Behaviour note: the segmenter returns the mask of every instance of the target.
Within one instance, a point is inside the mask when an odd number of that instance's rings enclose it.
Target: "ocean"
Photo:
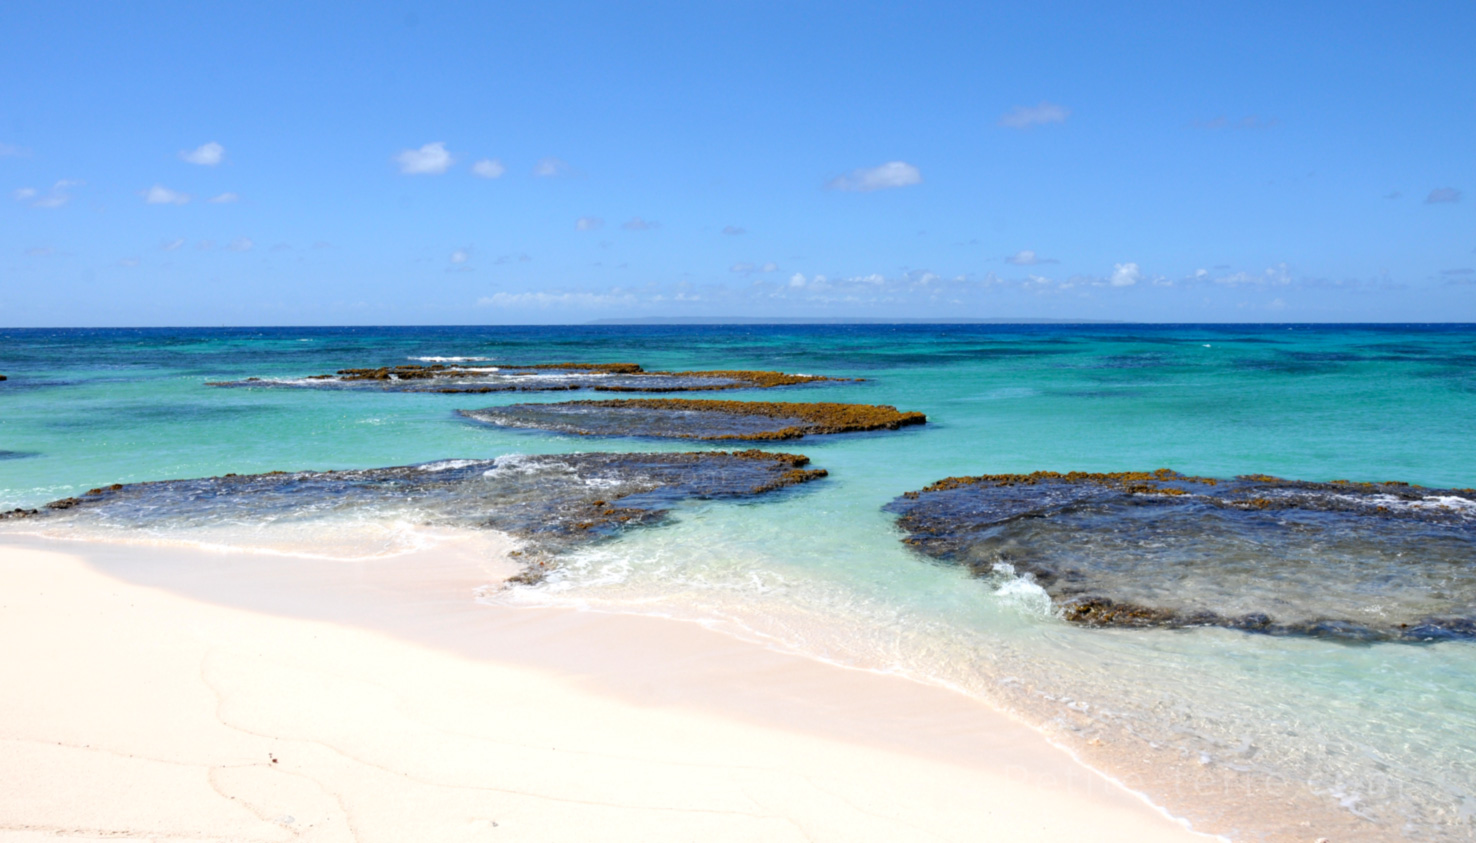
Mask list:
[[[654,370],[775,370],[861,380],[692,394],[692,398],[879,403],[927,414],[927,425],[763,444],[766,449],[803,454],[828,477],[762,495],[673,497],[665,517],[559,550],[547,576],[483,595],[488,602],[648,614],[693,621],[750,641],[855,668],[899,674],[994,702],[1170,810],[1252,839],[1294,828],[1297,815],[1333,811],[1376,838],[1467,841],[1476,835],[1476,639],[1458,634],[1427,640],[1375,640],[1340,634],[1276,634],[1217,626],[1122,628],[1070,624],[1038,583],[1004,565],[981,569],[922,554],[906,542],[893,501],[943,478],[967,475],[1170,470],[1214,479],[1261,474],[1307,481],[1395,481],[1438,489],[1476,487],[1476,326],[1454,325],[863,325],[619,326],[0,330],[0,510],[31,508],[116,483],[485,460],[513,466],[517,455],[733,450],[733,443],[590,437],[479,425],[456,411],[609,396],[584,392],[460,394],[206,385],[251,377],[292,380],[349,367],[381,367],[459,358],[484,366],[553,361],[630,362]],[[191,492],[188,517],[169,518],[184,498],[157,498],[153,512],[96,522],[0,521],[0,532],[66,530],[71,537],[257,545],[317,555],[389,555],[436,540],[414,495],[390,508],[318,488],[257,511]],[[1292,575],[1275,536],[1258,538],[1244,582],[1289,604],[1318,598],[1315,576],[1340,587],[1358,578],[1359,550],[1322,569],[1316,558]],[[1451,611],[1469,611],[1471,513],[1449,507],[1439,531],[1405,518],[1398,528],[1445,547],[1445,566],[1420,585]],[[1427,574],[1433,562],[1391,544],[1398,561],[1349,597],[1377,607],[1401,598],[1405,571]],[[1198,569],[1156,590],[1215,588]],[[1113,532],[1128,522],[1099,519],[1072,529]],[[1119,555],[1161,550],[1138,536]],[[1315,555],[1327,542],[1313,534],[1295,552]],[[1071,551],[1070,531],[1052,539]]]

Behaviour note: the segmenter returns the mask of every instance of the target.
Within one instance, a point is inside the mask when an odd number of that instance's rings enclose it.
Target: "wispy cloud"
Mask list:
[[[46,247],[32,247],[24,250],[24,255],[28,257],[40,257],[52,255],[53,251],[50,247]]]
[[[500,160],[496,159],[482,159],[475,162],[471,169],[474,174],[483,178],[494,179],[501,177],[506,172],[506,168]]]
[[[555,177],[568,175],[573,172],[572,167],[567,162],[555,157],[544,157],[535,164],[533,171],[534,175],[540,177]]]
[[[621,225],[622,229],[632,231],[643,231],[655,229],[659,227],[661,223],[654,221],[647,221],[638,216],[635,216]]]
[[[998,125],[1009,128],[1022,130],[1041,125],[1065,122],[1071,113],[1067,108],[1045,101],[1035,106],[1017,106],[999,118]]]
[[[1114,265],[1114,270],[1110,277],[1110,284],[1115,287],[1133,286],[1142,278],[1142,273],[1137,263],[1133,262],[1128,262]]]
[[[160,248],[163,251],[170,252],[175,251],[183,247],[187,241],[182,238],[172,240],[161,243]]]
[[[1033,250],[1022,250],[1012,255],[1004,258],[1005,262],[1013,265],[1024,266],[1028,266],[1044,264],[1054,264],[1060,262],[1054,259],[1043,257],[1039,255]]]
[[[476,304],[483,307],[542,308],[571,306],[594,309],[637,303],[638,299],[633,293],[617,289],[606,292],[574,292],[543,291],[514,293],[500,292],[478,299]]]
[[[0,157],[23,157],[29,155],[29,151],[16,145],[4,143],[0,143]]]
[[[779,268],[777,264],[773,262],[767,262],[760,264],[756,264],[748,262],[742,262],[734,264],[730,268],[731,272],[743,274],[762,273],[769,273],[777,271]]]
[[[1426,204],[1455,203],[1460,201],[1462,197],[1462,192],[1454,188],[1446,187],[1431,190],[1425,200]]]
[[[443,174],[454,162],[454,157],[446,150],[444,142],[432,142],[424,145],[418,149],[406,149],[395,155],[393,160],[398,163],[402,174]]]
[[[528,262],[533,259],[526,253],[520,253],[516,254],[508,254],[502,255],[495,259],[494,265],[503,265],[515,262]]]
[[[470,253],[468,249],[457,249],[450,254],[448,259],[450,263],[458,265],[466,263],[470,257]]]
[[[244,252],[251,251],[255,246],[254,241],[246,237],[238,237],[230,242],[226,248],[231,251],[238,252]]]
[[[597,217],[586,216],[576,219],[576,229],[580,231],[591,231],[601,228],[604,224],[604,219]]]
[[[118,265],[125,268],[133,268],[139,266],[141,262],[139,258],[133,257],[126,257],[118,260]]]
[[[190,195],[169,189],[159,184],[156,184],[150,188],[138,193],[145,198],[146,204],[165,204],[182,205],[188,203],[191,199]]]
[[[721,234],[733,236],[742,235],[747,233],[746,229],[742,227],[733,225],[727,225],[721,230]]]
[[[219,164],[223,161],[225,150],[221,144],[214,142],[208,142],[192,150],[181,150],[178,154],[181,159],[192,164],[207,166],[214,166]]]
[[[873,168],[860,168],[832,179],[824,185],[827,189],[845,191],[864,192],[915,185],[923,181],[918,167],[902,161],[892,161]]]
[[[217,204],[227,204],[234,203],[239,201],[239,195],[233,192],[226,192],[210,198],[207,202]]]
[[[50,209],[60,208],[68,203],[71,198],[70,189],[84,185],[84,181],[76,180],[62,179],[56,182],[49,191],[43,193],[34,188],[26,187],[17,189],[11,194],[16,201],[26,203],[35,208]]]

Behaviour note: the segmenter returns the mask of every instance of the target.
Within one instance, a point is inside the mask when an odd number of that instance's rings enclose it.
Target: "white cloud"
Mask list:
[[[160,245],[160,249],[163,251],[175,251],[183,247],[186,241],[182,238],[177,239],[165,242]]]
[[[37,257],[48,256],[54,253],[50,247],[32,247],[25,250],[24,254],[29,257]]]
[[[1043,100],[1038,106],[1017,106],[1002,116],[997,123],[1001,126],[1017,129],[1027,129],[1033,126],[1064,122],[1070,116],[1070,110]]]
[[[1446,187],[1432,190],[1428,195],[1425,201],[1426,204],[1451,203],[1459,202],[1462,197],[1462,192],[1458,189]]]
[[[1013,255],[1009,256],[1004,259],[1008,264],[1023,266],[1029,266],[1043,264],[1052,264],[1060,262],[1057,260],[1040,256],[1033,250],[1021,250]]]
[[[53,192],[38,199],[32,203],[32,207],[38,208],[51,209],[60,208],[69,202],[71,197],[67,194],[58,192]]]
[[[255,245],[251,239],[244,237],[238,237],[225,247],[231,251],[240,252],[244,252],[252,250]]]
[[[597,217],[587,217],[580,217],[576,222],[576,229],[580,231],[589,231],[601,228],[604,224],[604,219]]]
[[[1120,264],[1116,264],[1110,279],[1111,285],[1115,287],[1131,286],[1135,284],[1143,277],[1138,265],[1133,262]]]
[[[442,174],[450,167],[454,160],[451,154],[446,150],[443,142],[432,142],[424,145],[418,149],[406,149],[397,154],[394,159],[399,165],[402,174]]]
[[[450,263],[455,264],[465,264],[469,259],[469,251],[465,249],[457,249],[450,254],[449,259]]]
[[[167,204],[182,205],[188,203],[192,199],[189,195],[171,190],[161,185],[157,184],[147,190],[139,192],[144,197],[147,204]]]
[[[568,163],[555,157],[546,157],[539,160],[535,165],[533,172],[535,176],[544,177],[554,177],[566,175],[573,171]]]
[[[208,202],[218,204],[227,204],[239,201],[239,195],[233,192],[225,192],[213,197],[208,200]]]
[[[922,177],[917,167],[902,161],[893,161],[871,168],[859,168],[846,175],[836,177],[826,184],[827,189],[847,191],[866,192],[882,189],[903,187],[921,183]]]
[[[28,154],[26,150],[16,145],[0,143],[0,157],[22,157]]]
[[[179,152],[179,157],[186,162],[198,165],[211,166],[218,165],[223,159],[225,150],[223,146],[215,142],[208,142],[193,150],[183,150]]]
[[[140,260],[137,258],[123,258],[119,260],[119,265],[126,268],[132,268],[140,265]]]
[[[732,225],[726,225],[721,231],[722,234],[731,236],[742,235],[747,233],[745,228]]]
[[[13,197],[16,201],[23,202],[33,198],[37,196],[37,190],[33,188],[20,188],[13,191]]]
[[[642,231],[654,229],[659,227],[661,223],[654,221],[646,221],[637,215],[621,225],[624,230],[638,231]]]
[[[495,179],[501,177],[507,170],[500,160],[496,159],[481,159],[474,163],[472,167],[472,172],[478,176],[489,179]]]
[[[793,288],[801,288],[806,285],[807,281],[804,275],[800,273],[794,273],[789,280],[788,285]]]

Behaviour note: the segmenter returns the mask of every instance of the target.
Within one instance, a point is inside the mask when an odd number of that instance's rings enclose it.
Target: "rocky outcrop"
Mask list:
[[[345,368],[333,373],[294,378],[249,377],[239,381],[210,382],[211,387],[271,387],[365,389],[379,389],[388,391],[484,394],[502,392],[532,392],[579,390],[656,393],[766,388],[849,380],[845,379],[770,371],[729,370],[684,372],[676,371],[648,372],[634,363],[588,363],[564,362],[505,365],[399,365],[370,368]]]
[[[1428,489],[1402,482],[1305,482],[1255,474],[1226,479],[1185,476],[1164,468],[1153,472],[1000,474],[946,478],[889,503],[910,546],[932,559],[965,566],[979,577],[994,580],[1022,578],[1042,589],[1065,620],[1088,626],[1164,628],[1214,626],[1272,634],[1326,637],[1363,641],[1424,641],[1472,637],[1476,628],[1476,490]]]
[[[819,402],[763,402],[687,399],[626,399],[622,400],[521,404],[459,412],[470,419],[501,426],[539,429],[578,435],[601,436],[643,436],[702,440],[779,441],[815,435],[897,429],[926,423],[926,416],[919,412],[900,412],[894,406]]]
[[[730,452],[619,454],[599,453],[514,456],[491,460],[450,460],[420,465],[358,470],[283,472],[109,485],[33,509],[0,513],[0,517],[159,530],[200,525],[256,525],[269,520],[305,518],[326,509],[358,519],[400,519],[433,525],[496,529],[523,539],[522,558],[531,577],[550,568],[562,551],[636,525],[660,522],[672,506],[683,500],[742,498],[765,495],[826,477],[826,471],[810,467],[804,455],[747,450]]]

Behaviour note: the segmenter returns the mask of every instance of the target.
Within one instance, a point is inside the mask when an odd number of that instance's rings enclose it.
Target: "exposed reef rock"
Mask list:
[[[116,528],[185,531],[198,527],[280,524],[347,515],[357,519],[400,519],[433,525],[496,529],[526,540],[521,557],[528,567],[524,580],[538,578],[558,551],[614,533],[625,526],[658,522],[681,500],[756,496],[823,478],[826,471],[807,467],[807,456],[749,450],[700,453],[597,453],[501,457],[494,460],[448,460],[414,466],[318,472],[284,472],[110,485],[33,509],[0,513],[0,519],[36,519]]]
[[[1476,637],[1476,489],[1435,490],[1398,482],[1304,482],[1251,474],[1229,480],[1186,476],[1162,468],[1156,472],[1014,474],[948,478],[894,500],[886,509],[899,514],[906,543],[933,559],[966,566],[977,575],[997,580],[1021,577],[1041,587],[1066,620],[1090,626],[1135,627],[1217,626],[1272,634],[1317,636],[1359,641],[1423,641]]]
[[[4,381],[8,380],[7,376],[0,374],[0,381]]]
[[[773,441],[795,439],[808,435],[899,429],[905,426],[924,424],[927,416],[918,412],[900,412],[893,406],[835,403],[759,402],[685,399],[625,399],[621,400],[518,404],[459,412],[470,419],[499,426],[537,429],[589,436],[638,436],[708,440]]]
[[[680,372],[645,372],[640,365],[628,363],[548,363],[513,365],[401,365],[372,368],[346,368],[335,373],[295,378],[249,378],[239,381],[212,382],[206,385],[229,387],[280,387],[346,389],[375,389],[384,391],[481,394],[498,392],[588,390],[614,392],[678,392],[781,387],[821,382],[846,381],[850,379],[767,371],[732,370]]]

